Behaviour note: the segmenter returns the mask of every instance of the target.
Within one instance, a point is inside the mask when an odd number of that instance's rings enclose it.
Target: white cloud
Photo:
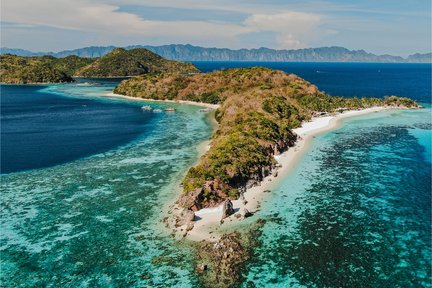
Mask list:
[[[258,14],[252,15],[245,20],[245,25],[259,31],[266,31],[275,32],[277,35],[277,40],[278,48],[303,48],[308,46],[308,42],[316,37],[320,31],[321,17],[318,15],[310,13],[296,12],[283,12],[285,13],[273,14]]]
[[[319,34],[321,17],[316,14],[290,11],[282,12],[250,13],[258,11],[250,6],[228,6],[232,9],[245,12],[249,15],[243,23],[206,21],[165,21],[144,19],[132,13],[120,11],[119,1],[111,0],[110,4],[89,0],[53,0],[2,0],[2,21],[24,25],[36,25],[85,32],[95,32],[99,35],[118,37],[124,38],[128,36],[132,39],[172,39],[166,41],[171,42],[193,43],[198,44],[203,42],[210,43],[217,43],[221,46],[237,46],[239,36],[257,32],[271,32],[275,33],[278,48],[300,48],[308,46],[309,41]],[[184,0],[191,4],[195,3],[200,7],[207,7],[220,4],[224,1],[214,4],[208,0],[201,0],[200,5],[194,0]],[[172,0],[166,0],[152,4],[155,6],[165,6],[174,5]],[[152,5],[149,1],[143,0],[140,5],[147,6]],[[256,47],[262,46],[259,39],[255,39]],[[132,4],[134,0],[124,1]]]

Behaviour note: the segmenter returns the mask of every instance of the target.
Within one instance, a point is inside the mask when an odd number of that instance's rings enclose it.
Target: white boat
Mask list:
[[[153,110],[152,109],[152,107],[150,106],[145,105],[147,106],[142,106],[141,109],[147,111]]]
[[[158,113],[162,112],[162,110],[160,109],[153,109],[153,112]]]
[[[169,107],[164,110],[168,112],[172,112],[176,111],[176,109],[171,107]]]

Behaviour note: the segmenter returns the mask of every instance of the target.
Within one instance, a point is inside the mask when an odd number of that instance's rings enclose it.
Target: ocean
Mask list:
[[[71,84],[36,86],[5,85],[1,87],[1,130],[2,154],[0,241],[1,282],[3,287],[198,287],[200,282],[194,271],[196,266],[193,248],[173,240],[161,224],[166,203],[172,203],[178,194],[178,185],[185,172],[198,158],[197,145],[211,136],[211,124],[208,117],[192,106],[151,102],[152,107],[176,106],[177,113],[153,113],[142,111],[140,102],[104,97],[119,82],[93,79]],[[204,71],[231,67],[263,65],[291,72],[303,77],[331,95],[352,96],[376,96],[395,95],[413,98],[423,103],[425,109],[412,111],[404,110],[376,113],[345,120],[341,128],[316,137],[301,163],[269,193],[259,212],[238,226],[246,231],[254,220],[265,219],[264,223],[254,234],[257,240],[251,257],[242,272],[241,287],[430,287],[431,239],[431,66],[426,64],[288,63],[196,62],[197,67]]]

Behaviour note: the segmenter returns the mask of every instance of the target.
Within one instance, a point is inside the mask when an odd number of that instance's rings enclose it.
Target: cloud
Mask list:
[[[310,13],[296,12],[283,12],[285,13],[273,14],[258,14],[252,15],[245,20],[245,25],[257,31],[264,31],[275,32],[277,35],[277,40],[278,48],[303,48],[308,46],[308,42],[316,37],[320,31],[321,17],[318,15]]]
[[[206,21],[165,21],[149,20],[143,19],[133,13],[120,12],[118,6],[100,3],[94,3],[84,0],[74,0],[76,1],[64,0],[51,1],[45,0],[38,0],[37,4],[32,0],[2,0],[2,21],[13,23],[19,23],[23,25],[37,25],[64,29],[69,30],[88,31],[124,35],[138,35],[151,37],[166,36],[172,36],[176,38],[185,37],[194,39],[201,38],[215,37],[227,40],[235,38],[238,34],[252,32],[246,27],[234,24]]]
[[[246,14],[245,20],[226,22],[214,21],[210,19],[205,21],[175,21],[175,14],[172,21],[153,20],[145,19],[133,13],[121,11],[120,2],[115,0],[101,2],[93,0],[77,0],[73,1],[67,0],[38,0],[36,4],[35,0],[2,0],[2,21],[22,25],[30,25],[77,31],[96,33],[100,37],[116,37],[124,39],[128,36],[132,39],[164,39],[168,42],[200,44],[204,42],[218,44],[222,46],[236,46],[240,37],[258,32],[270,32],[276,35],[277,48],[302,48],[308,46],[309,42],[320,32],[321,17],[315,14],[310,13],[287,11],[283,12],[251,13],[258,11],[251,6],[228,6],[232,9],[241,10]],[[225,1],[220,1],[216,4],[208,0],[201,0],[199,7],[215,7]],[[157,6],[175,5],[169,0],[165,0],[151,5]],[[152,2],[143,0],[140,5],[147,6]],[[255,46],[260,46],[260,39],[256,39]],[[184,0],[191,4],[197,2],[193,0]],[[129,3],[134,1],[124,1]]]

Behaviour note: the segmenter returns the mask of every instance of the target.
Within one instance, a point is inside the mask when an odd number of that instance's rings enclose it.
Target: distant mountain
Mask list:
[[[135,76],[150,73],[175,72],[184,73],[196,73],[200,71],[191,63],[187,63],[165,59],[162,57],[144,48],[137,48],[129,50],[121,48],[116,48],[104,56],[97,59],[92,63],[82,68],[75,72],[74,76],[96,77]]]
[[[419,54],[419,53],[411,55],[405,58],[399,56],[385,55],[377,55],[361,50],[351,50],[341,47],[330,47],[312,48],[293,50],[276,50],[267,48],[234,50],[223,48],[206,48],[198,46],[176,44],[157,46],[140,45],[128,46],[124,49],[146,48],[155,53],[167,59],[183,61],[264,61],[275,62],[279,61],[284,62],[362,62],[417,63],[431,63],[432,53]],[[117,48],[113,46],[97,47],[92,46],[73,50],[67,50],[59,52],[35,52],[19,49],[1,48],[1,53],[4,54],[8,53],[23,56],[32,56],[51,55],[57,57],[64,57],[72,55],[91,58],[102,57]]]

